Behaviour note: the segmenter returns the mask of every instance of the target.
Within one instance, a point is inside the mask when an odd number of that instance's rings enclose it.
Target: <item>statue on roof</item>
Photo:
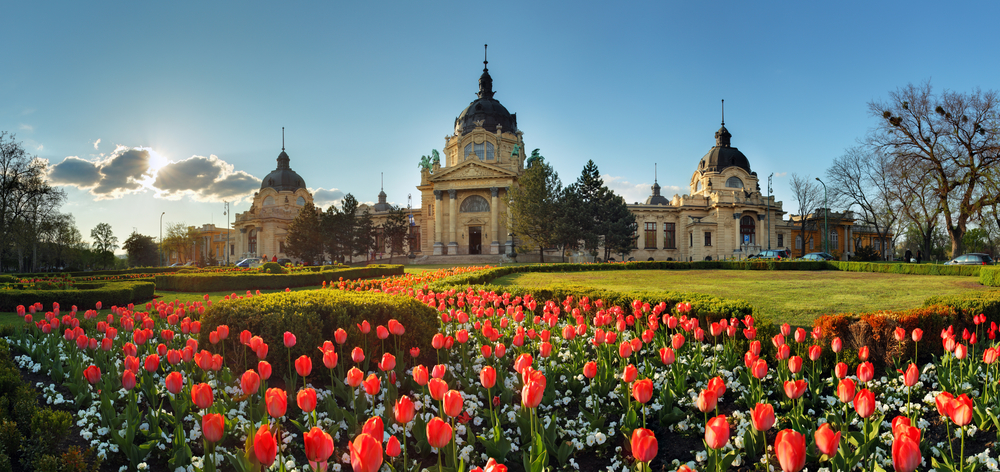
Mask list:
[[[440,165],[440,161],[441,161],[439,152],[436,149],[432,149],[432,159],[431,157],[432,164],[439,165]]]
[[[535,162],[543,162],[544,160],[543,156],[540,155],[540,149],[535,148],[532,152],[531,156],[526,160],[526,168],[530,169]]]
[[[431,167],[431,159],[429,156],[425,155],[423,156],[422,156],[419,162],[418,167],[419,168],[423,171],[430,171]]]

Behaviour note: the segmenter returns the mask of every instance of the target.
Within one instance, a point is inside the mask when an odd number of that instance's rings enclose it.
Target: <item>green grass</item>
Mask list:
[[[647,271],[626,271],[514,274],[497,279],[494,283],[501,285],[516,285],[530,288],[558,284],[616,291],[645,290],[693,292],[749,301],[763,313],[772,316],[774,320],[795,325],[810,325],[815,317],[823,314],[907,309],[921,306],[925,299],[933,295],[955,295],[972,291],[992,290],[979,284],[977,278],[956,276],[927,276],[829,271],[739,271],[733,270]]]
[[[406,265],[404,268],[404,272],[410,274],[419,274],[427,271],[431,271],[456,267],[481,266],[477,264],[424,264],[422,265]],[[502,266],[519,265],[530,265],[534,263],[506,263]],[[493,267],[498,267],[502,264],[481,264],[484,265],[489,265]]]

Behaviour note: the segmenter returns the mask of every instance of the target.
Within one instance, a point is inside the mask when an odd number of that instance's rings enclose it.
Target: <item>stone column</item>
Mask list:
[[[507,206],[506,211],[507,211],[506,218],[506,227],[502,234],[499,237],[500,247],[501,253],[508,254],[514,251],[513,240],[507,242],[507,233],[511,233],[511,228],[510,226],[512,219],[511,211],[509,206]],[[510,187],[504,187],[505,195],[509,196]]]
[[[448,190],[450,200],[449,203],[449,235],[448,254],[458,254],[458,250],[457,213],[457,190],[453,189]]]
[[[500,254],[500,246],[498,217],[499,189],[498,187],[490,187],[491,197],[491,233],[493,236],[490,248],[490,254]]]
[[[442,242],[443,213],[442,206],[442,190],[434,190],[435,203],[434,204],[434,226],[435,224],[434,232],[433,255],[442,255],[444,246]]]

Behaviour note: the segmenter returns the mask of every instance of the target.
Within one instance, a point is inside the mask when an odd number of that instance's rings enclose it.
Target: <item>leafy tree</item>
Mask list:
[[[995,174],[1000,166],[1000,98],[995,91],[960,93],[946,90],[937,95],[928,82],[921,85],[910,85],[890,92],[888,101],[874,101],[869,103],[870,113],[880,121],[865,140],[865,145],[893,156],[895,168],[917,167],[928,172],[915,177],[928,177],[932,180],[928,187],[943,215],[946,229],[951,237],[952,254],[959,255],[964,252],[963,237],[971,222],[986,208],[1000,203],[1000,195],[989,183],[991,174]]]
[[[355,251],[352,255],[363,256],[367,256],[369,252],[377,249],[376,244],[376,230],[372,216],[367,209],[360,216],[355,218],[356,223],[353,229],[354,243]]]
[[[605,260],[609,259],[611,254],[621,254],[622,260],[636,248],[637,232],[638,225],[633,214],[628,208],[624,198],[609,191],[605,195],[601,210],[600,219],[601,223],[599,227],[605,248]]]
[[[389,211],[388,215],[385,221],[381,226],[381,230],[386,242],[390,256],[390,263],[392,263],[393,254],[401,254],[405,253],[404,247],[408,246],[408,231],[409,227],[405,209],[398,206],[393,206]]]
[[[809,175],[803,176],[793,173],[790,185],[793,195],[799,209],[800,221],[800,232],[802,243],[802,247],[800,251],[800,256],[805,255],[807,238],[805,233],[806,229],[806,218],[810,212],[814,211],[820,198],[819,187]]]
[[[285,248],[285,252],[289,255],[300,259],[311,265],[323,259],[324,247],[322,235],[322,222],[321,213],[311,202],[307,202],[293,221],[288,225]]]
[[[562,194],[562,185],[557,173],[544,159],[536,148],[529,160],[531,165],[505,196],[505,202],[511,212],[507,226],[517,235],[527,239],[539,248],[540,262],[544,262],[544,248],[553,247],[557,244],[555,227],[551,216],[560,213],[559,199]],[[523,252],[530,250],[531,246],[522,241],[522,245],[518,249]]]
[[[58,192],[45,182],[45,162],[27,153],[21,143],[15,141],[15,135],[0,131],[0,256],[11,249],[16,243],[20,247],[18,260],[19,270],[23,270],[24,254],[30,247],[33,253],[31,266],[35,265],[37,250],[35,235],[38,224],[46,218],[39,216],[39,209],[51,210],[48,197]]]
[[[190,251],[195,245],[198,239],[197,232],[193,227],[189,227],[182,223],[168,223],[167,228],[166,235],[163,240],[163,250],[167,257],[166,261],[169,261],[171,252],[176,254],[177,262],[184,263],[193,258],[193,255]]]
[[[128,257],[127,261],[130,267],[146,267],[158,265],[159,257],[155,240],[152,236],[142,235],[134,231],[124,243],[122,248],[126,250]]]
[[[118,248],[118,238],[114,235],[110,224],[104,223],[99,223],[96,227],[92,229],[90,234],[94,241],[92,244],[105,268],[114,262],[114,250]]]

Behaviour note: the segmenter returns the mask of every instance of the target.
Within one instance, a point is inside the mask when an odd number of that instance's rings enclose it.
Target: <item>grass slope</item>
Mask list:
[[[773,316],[776,321],[800,325],[810,325],[816,316],[829,313],[864,312],[913,308],[921,306],[926,298],[933,295],[955,295],[971,291],[991,290],[979,284],[976,278],[953,276],[927,276],[829,271],[746,271],[724,270],[660,271],[638,271],[626,271],[516,274],[503,277],[493,282],[499,285],[517,285],[530,288],[558,284],[621,291],[638,290],[670,290],[702,293],[728,298],[737,298],[749,301],[763,313]]]

